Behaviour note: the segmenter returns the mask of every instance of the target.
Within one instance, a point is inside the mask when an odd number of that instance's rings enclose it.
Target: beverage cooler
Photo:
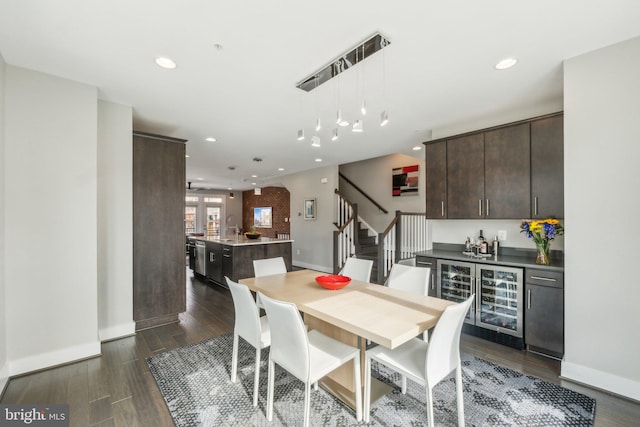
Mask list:
[[[444,299],[456,302],[462,302],[475,292],[475,298],[465,321],[466,323],[517,337],[523,337],[523,269],[510,267],[462,262],[438,260],[437,273],[437,287],[438,297]]]

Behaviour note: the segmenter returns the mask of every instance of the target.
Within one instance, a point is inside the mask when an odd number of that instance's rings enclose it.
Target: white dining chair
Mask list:
[[[413,266],[406,264],[399,264],[397,263],[393,265],[386,284],[390,288],[399,289],[423,295],[428,295],[430,272],[430,268],[425,268]],[[406,377],[402,375],[402,393],[406,395],[407,386]],[[423,341],[428,342],[428,330],[423,331]]]
[[[235,315],[235,321],[233,341],[231,376],[231,381],[235,383],[237,378],[238,351],[239,337],[241,337],[256,349],[256,357],[254,378],[253,407],[257,406],[258,396],[260,365],[260,358],[262,349],[269,346],[271,342],[271,333],[269,324],[265,315],[260,318],[258,309],[251,293],[247,286],[234,282],[225,276],[226,282],[231,292],[234,305]]]
[[[438,321],[428,343],[418,338],[413,339],[394,349],[388,349],[382,346],[377,346],[366,351],[365,362],[365,381],[364,414],[365,422],[369,422],[371,400],[371,362],[375,360],[406,377],[415,381],[426,388],[428,426],[434,426],[433,398],[433,387],[455,370],[456,394],[459,426],[465,426],[464,415],[463,390],[460,352],[459,348],[461,330],[467,313],[475,295],[471,295],[469,299],[458,304],[447,306]]]
[[[400,264],[394,264],[387,280],[387,286],[391,288],[400,289],[423,295],[428,295],[430,272],[431,268],[426,268]]]
[[[253,260],[254,273],[255,277],[259,277],[278,274],[282,274],[287,273],[287,268],[283,257],[274,257],[276,258],[259,259]]]
[[[316,330],[312,330],[308,332],[301,316],[295,304],[270,298],[259,292],[272,329],[272,342],[269,355],[268,378],[267,407],[267,420],[272,421],[273,415],[275,363],[303,382],[305,390],[304,417],[304,426],[309,426],[310,410],[311,385],[337,368],[352,360],[354,364],[354,377],[356,396],[356,417],[359,422],[362,418],[362,402],[360,362],[360,350],[325,335]]]
[[[368,259],[364,259],[353,257],[349,257],[351,258],[347,258],[343,267],[339,274],[350,277],[351,279],[370,283],[370,278],[373,265],[373,261]]]
[[[282,274],[287,273],[287,268],[283,257],[273,257],[275,258],[259,259],[253,260],[254,274],[255,277],[260,277],[278,274]],[[262,310],[263,306],[259,296],[256,296],[256,303],[258,308]]]

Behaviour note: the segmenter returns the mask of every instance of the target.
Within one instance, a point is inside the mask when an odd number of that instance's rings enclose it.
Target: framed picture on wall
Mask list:
[[[272,228],[272,207],[254,207],[254,226],[257,228]]]
[[[315,220],[316,218],[316,200],[315,198],[312,198],[308,199],[304,199],[304,219],[307,220]]]

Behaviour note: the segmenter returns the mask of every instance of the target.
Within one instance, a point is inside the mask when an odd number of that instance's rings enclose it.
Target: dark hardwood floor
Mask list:
[[[144,359],[152,355],[233,331],[234,314],[231,297],[227,290],[200,281],[187,270],[187,312],[180,314],[180,322],[139,332],[134,336],[102,343],[102,356],[11,379],[0,402],[5,403],[36,403],[45,404],[66,403],[70,405],[70,426],[174,426],[169,413]],[[544,357],[510,348],[463,334],[461,346],[462,351],[536,377],[555,383],[591,396],[597,400],[595,426],[640,426],[640,403],[617,397],[559,379],[560,363]]]

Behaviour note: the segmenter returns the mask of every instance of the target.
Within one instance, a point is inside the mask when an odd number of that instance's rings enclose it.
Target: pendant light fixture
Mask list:
[[[375,33],[343,53],[327,64],[297,83],[296,87],[307,92],[314,90],[318,91],[321,84],[335,77],[333,101],[336,105],[335,126],[326,126],[332,142],[339,139],[339,127],[351,126],[353,132],[359,133],[364,131],[364,117],[367,113],[367,105],[365,97],[365,77],[364,63],[359,70],[354,70],[355,99],[353,100],[355,112],[350,109],[344,109],[341,103],[341,73],[359,64],[372,55],[391,44],[389,40],[379,33]],[[319,101],[319,91],[316,96],[316,110],[314,120],[313,136],[311,142],[312,147],[320,147],[322,123]],[[385,109],[380,114],[380,125],[385,126],[389,120],[389,115]],[[304,127],[298,131],[298,141],[305,140]],[[348,120],[343,116],[346,110],[347,117],[356,116],[360,119]],[[383,86],[387,85],[385,81],[384,57],[383,60]],[[386,88],[383,88],[383,99],[385,95]]]
[[[364,62],[361,67],[361,86],[362,84],[361,93],[361,99],[362,97],[360,109],[362,116],[366,115],[366,105],[364,91],[365,93],[365,67],[364,69],[365,65]],[[361,63],[363,59],[364,60],[365,47],[363,43],[362,48],[362,50]]]
[[[383,85],[382,91],[383,103],[386,99],[386,69],[385,52],[383,49],[382,54],[382,87]],[[386,110],[382,110],[380,117],[380,126],[383,127],[387,125],[389,120],[388,114]],[[380,42],[381,44],[381,49],[387,46],[387,40],[383,38]]]

